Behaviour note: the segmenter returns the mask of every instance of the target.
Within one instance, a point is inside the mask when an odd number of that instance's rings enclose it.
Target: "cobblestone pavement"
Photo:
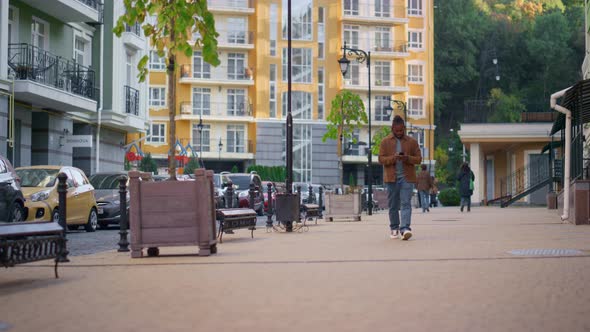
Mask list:
[[[119,248],[118,243],[120,238],[118,225],[113,225],[106,230],[99,229],[95,232],[89,233],[80,228],[80,230],[67,232],[69,256],[74,256],[87,255],[105,251],[117,249]],[[266,216],[259,216],[257,219],[257,227],[265,227],[267,218]],[[131,240],[129,236],[127,240]]]

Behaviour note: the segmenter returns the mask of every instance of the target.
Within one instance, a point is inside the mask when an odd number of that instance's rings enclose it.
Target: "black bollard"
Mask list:
[[[58,174],[58,185],[57,192],[58,190],[59,218],[59,224],[63,229],[64,247],[60,255],[56,260],[59,262],[68,262],[70,261],[67,256],[68,255],[67,244],[68,241],[66,236],[67,232],[66,209],[67,182],[67,175],[62,172]]]
[[[323,218],[323,189],[320,185],[319,190],[319,196],[318,200],[319,210],[319,216],[322,220]]]
[[[126,183],[128,181],[126,176],[123,175],[119,177],[119,183],[120,205],[120,222],[119,220],[120,230],[119,232],[120,236],[119,247],[118,252],[129,252],[129,247],[128,249],[129,243],[127,238],[128,232],[128,227],[127,204],[127,187]]]
[[[268,182],[270,183],[267,183],[267,218],[266,227],[271,227],[273,226],[272,215],[273,214],[272,207],[273,200],[272,199],[272,183]]]
[[[313,188],[311,184],[310,184],[308,188],[309,192],[307,203],[312,204],[314,203],[315,199],[314,193],[313,192]]]
[[[225,198],[225,202],[226,208],[233,208],[233,183],[230,181],[229,180],[226,184]]]
[[[297,185],[296,189],[298,197],[299,205],[299,217],[297,221],[297,222],[301,222],[301,211],[302,207],[301,196],[301,185]]]
[[[248,193],[249,197],[249,208],[251,209],[255,209],[255,195],[256,191],[255,190],[255,186],[253,182],[252,181],[249,185],[249,189]]]

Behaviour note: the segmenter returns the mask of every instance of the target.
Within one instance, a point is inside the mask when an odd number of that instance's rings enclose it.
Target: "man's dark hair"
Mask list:
[[[422,163],[421,168],[422,170],[426,170],[427,169],[427,165],[423,164]]]
[[[397,115],[395,115],[392,122],[392,126],[395,125],[405,125],[405,122],[401,116]]]

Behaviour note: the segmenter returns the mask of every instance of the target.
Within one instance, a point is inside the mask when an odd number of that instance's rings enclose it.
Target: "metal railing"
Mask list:
[[[209,9],[220,7],[227,8],[235,8],[246,9],[253,8],[253,1],[251,0],[208,0],[207,5]]]
[[[408,53],[409,42],[405,40],[401,41],[381,38],[359,38],[354,40],[346,40],[346,45],[352,48],[365,50],[373,52],[398,53]],[[371,30],[370,34],[374,34],[375,32]]]
[[[394,74],[382,75],[377,75],[375,72],[375,68],[371,68],[371,78],[372,82],[371,86],[376,87],[407,87],[407,76],[405,75]],[[361,68],[359,68],[358,73],[353,73],[350,67],[348,72],[344,78],[345,85],[350,86],[368,86],[368,77],[367,70],[366,66],[361,65]]]
[[[127,114],[132,114],[138,116],[139,114],[139,91],[129,86],[125,85],[124,87],[125,91],[125,110]]]
[[[372,2],[361,2],[359,3],[354,3],[349,7],[345,5],[343,7],[343,13],[345,17],[349,16],[358,17],[383,18],[407,18],[407,10],[405,6],[391,6],[387,4],[384,6],[379,6]]]
[[[16,80],[28,80],[49,86],[91,99],[96,99],[95,90],[95,72],[87,67],[81,65],[73,61],[62,58],[33,45],[22,43],[17,44],[9,44],[8,53],[9,76],[13,75]]]
[[[464,101],[464,116],[463,123],[491,123],[514,122],[554,122],[558,115],[558,113],[547,108],[543,108],[536,104],[524,104],[526,108],[521,111],[515,111],[515,117],[510,121],[506,118],[507,114],[500,114],[493,103],[489,103],[487,99],[473,99]]]
[[[77,1],[86,5],[98,11],[99,11],[101,6],[103,6],[103,5],[102,1],[98,0],[77,0]]]
[[[125,31],[128,32],[129,32],[141,37],[141,27],[139,23],[136,23],[132,25],[125,24]]]
[[[244,45],[254,44],[254,36],[255,36],[253,31],[239,30],[215,30],[220,35],[216,38],[219,44]],[[201,37],[199,33],[193,33],[192,36],[193,41]]]
[[[203,139],[202,150],[203,152],[222,153],[251,153],[253,150],[253,141],[245,139],[230,139],[208,138],[203,132]],[[199,140],[199,135],[197,130],[192,140],[189,138],[179,138],[181,145],[185,146],[190,143],[194,152],[198,153],[201,146]]]
[[[252,104],[245,103],[227,103],[217,102],[201,103],[186,101],[180,103],[180,110],[181,114],[190,115],[212,116],[229,117],[243,117],[252,116]]]
[[[213,67],[207,64],[204,64],[194,69],[192,64],[185,64],[181,66],[181,78],[188,78],[208,80],[220,80],[243,81],[249,82],[253,80],[253,71],[247,67],[241,66],[229,67],[231,66],[223,66]]]
[[[500,190],[501,206],[504,207],[542,187],[549,184],[553,180],[552,175],[552,168],[548,157],[539,159],[520,168],[511,174],[505,177],[500,180]]]

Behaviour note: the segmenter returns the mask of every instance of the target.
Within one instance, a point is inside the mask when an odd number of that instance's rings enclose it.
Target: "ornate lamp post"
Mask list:
[[[372,142],[371,137],[371,82],[370,52],[366,52],[359,49],[348,48],[345,41],[342,48],[343,52],[342,58],[338,60],[343,77],[344,77],[348,70],[351,61],[347,59],[347,55],[356,57],[357,62],[362,63],[366,63],[368,70],[368,152],[368,186],[368,215],[372,215],[372,181],[373,183],[372,174],[372,157],[371,146]]]
[[[221,136],[219,139],[218,147],[219,157],[220,160],[220,156],[223,146],[223,144],[221,140]]]
[[[201,115],[199,117],[199,122],[197,125],[197,126],[199,133],[199,162],[200,166],[204,168],[204,167],[202,159],[202,135],[203,125]]]

